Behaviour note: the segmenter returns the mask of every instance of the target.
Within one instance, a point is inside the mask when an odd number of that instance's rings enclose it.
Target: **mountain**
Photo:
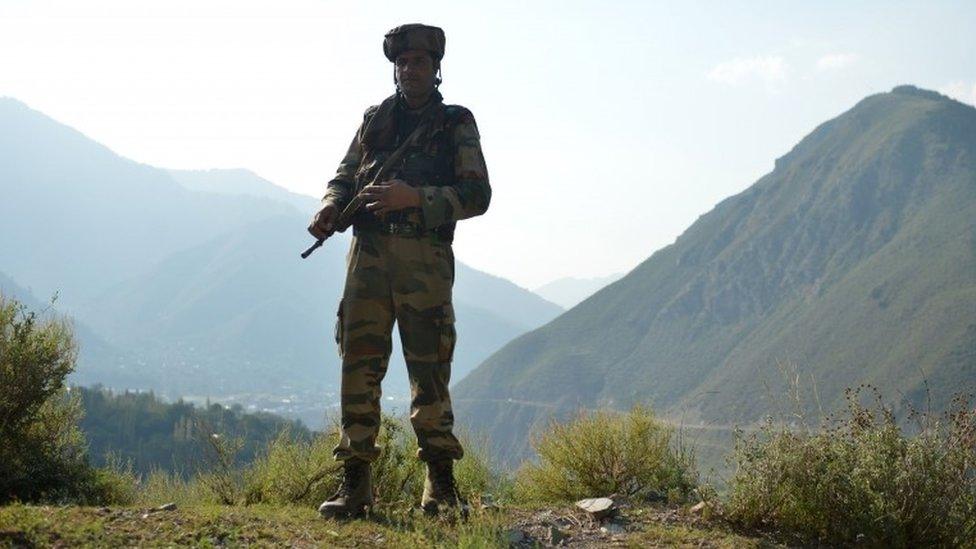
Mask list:
[[[820,125],[775,164],[774,170],[698,219],[674,243],[658,251],[625,276],[546,325],[517,338],[490,357],[456,387],[457,413],[465,424],[483,427],[500,453],[511,458],[526,453],[526,434],[551,416],[562,416],[580,407],[624,408],[643,402],[685,423],[722,428],[752,422],[773,411],[770,397],[787,394],[787,382],[777,365],[797,365],[806,412],[816,412],[818,402],[828,412],[843,404],[845,387],[869,382],[904,407],[910,404],[941,408],[954,393],[976,387],[976,109],[930,91],[902,85],[889,92],[869,96],[838,117]]]
[[[168,171],[127,160],[85,136],[10,98],[0,99],[0,266],[6,274],[43,296],[58,294],[58,311],[74,318],[82,348],[74,383],[99,383],[118,389],[154,389],[171,398],[214,396],[228,403],[255,404],[319,425],[324,409],[337,400],[338,359],[332,335],[351,234],[340,234],[306,261],[297,255],[312,242],[305,228],[318,201],[289,192],[245,170]],[[555,318],[563,309],[506,280],[458,264],[454,296],[459,338],[452,378],[457,381],[506,342]],[[404,402],[410,391],[397,341],[384,394]]]
[[[57,300],[44,302],[38,298],[28,289],[21,286],[9,276],[0,271],[0,296],[14,299],[25,306],[26,310],[35,312],[40,318],[47,320],[55,318],[67,319],[72,326],[78,349],[78,356],[75,370],[69,378],[72,383],[87,383],[95,379],[109,377],[125,384],[135,384],[139,380],[131,374],[138,361],[107,342],[87,325],[61,313],[57,308]]]
[[[315,212],[319,201],[314,198],[289,191],[269,181],[246,169],[173,170],[169,168],[168,173],[178,184],[190,190],[204,192],[227,195],[239,195],[266,198],[290,205],[301,212],[309,215]]]
[[[339,234],[306,261],[297,255],[310,241],[304,230],[305,217],[291,215],[267,219],[173,255],[153,266],[144,274],[114,286],[79,309],[79,315],[87,319],[100,333],[111,334],[111,341],[122,348],[135,349],[161,367],[148,369],[144,375],[148,385],[173,394],[226,394],[267,390],[269,377],[275,377],[275,389],[286,394],[298,392],[336,390],[340,363],[331,336],[345,272],[345,258],[350,242],[349,234]],[[556,317],[561,310],[506,280],[482,273],[459,263],[456,275],[455,303],[459,337],[452,374],[458,380],[509,340]],[[410,392],[398,339],[384,386],[386,394],[404,396]]]
[[[568,309],[573,307],[600,289],[624,276],[625,273],[615,273],[604,277],[586,278],[565,277],[550,282],[533,290],[538,295],[549,301]]]
[[[292,211],[292,207],[276,201],[250,196],[227,196],[189,191],[177,183],[166,171],[125,159],[98,143],[15,100],[0,97],[0,233],[0,265],[8,275],[33,287],[41,296],[60,292],[60,302],[69,309],[172,253],[254,221]]]
[[[465,302],[501,318],[507,318],[528,330],[542,325],[564,312],[563,308],[540,297],[531,291],[524,289],[505,279],[479,271],[459,263],[456,272],[454,291]],[[519,296],[514,300],[512,296]]]

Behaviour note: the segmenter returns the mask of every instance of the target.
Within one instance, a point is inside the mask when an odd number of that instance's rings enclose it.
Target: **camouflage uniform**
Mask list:
[[[462,458],[463,448],[452,432],[454,418],[448,388],[452,358],[456,340],[452,294],[454,276],[453,233],[456,221],[485,213],[492,195],[474,116],[464,107],[444,105],[437,90],[430,100],[435,102],[429,125],[401,159],[392,175],[420,189],[421,206],[388,213],[382,219],[362,207],[353,219],[354,235],[347,257],[346,283],[336,319],[336,339],[342,359],[341,390],[341,440],[334,450],[336,460],[360,459],[372,462],[380,454],[375,442],[379,426],[381,386],[392,348],[391,331],[395,319],[398,326],[411,385],[412,397],[410,418],[419,442],[418,457],[425,461]],[[355,193],[369,183],[391,153],[419,122],[397,94],[377,106],[370,107],[322,201],[341,211]]]

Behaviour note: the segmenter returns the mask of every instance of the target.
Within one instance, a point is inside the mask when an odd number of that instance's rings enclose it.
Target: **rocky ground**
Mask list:
[[[632,506],[622,503],[601,519],[575,506],[532,508],[486,507],[473,510],[468,520],[430,519],[413,510],[377,509],[367,518],[348,521],[322,520],[313,509],[294,507],[251,506],[245,507],[205,506],[158,508],[111,508],[8,505],[0,508],[0,547],[126,547],[188,546],[205,547],[272,546],[307,547],[361,547],[366,546],[421,547],[753,547],[780,546],[776,541],[753,534],[736,532],[719,519],[707,518],[708,510],[655,506]]]

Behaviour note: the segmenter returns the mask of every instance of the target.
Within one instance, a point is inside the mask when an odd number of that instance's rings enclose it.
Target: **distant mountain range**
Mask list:
[[[538,295],[549,301],[557,304],[566,309],[570,309],[603,287],[623,277],[625,273],[615,273],[604,277],[586,278],[565,277],[548,283],[533,290]]]
[[[125,353],[107,342],[85,323],[75,320],[71,322],[76,342],[81,350],[76,367],[93,380],[101,378],[112,378],[127,386],[136,386],[140,380],[136,377],[129,376],[127,366],[136,361],[132,357],[128,357]],[[34,295],[30,290],[19,285],[10,277],[0,271],[0,296],[16,299],[30,311],[35,312],[43,320],[66,317],[58,308],[59,303],[56,298],[52,304],[51,298],[43,301]]]
[[[165,170],[131,161],[14,99],[0,99],[0,268],[9,291],[41,303],[58,293],[57,310],[75,318],[82,344],[76,382],[104,384],[109,387],[155,389],[171,396],[211,396],[245,404],[262,401],[267,409],[300,416],[313,426],[334,402],[339,366],[332,334],[350,235],[340,233],[307,261],[297,256],[312,241],[305,228],[318,200],[286,191],[246,170]],[[554,319],[563,309],[506,280],[458,264],[455,292],[459,336],[453,379],[458,380],[509,339]],[[410,391],[397,342],[384,393],[402,399]],[[297,409],[296,400],[309,407]]]
[[[580,408],[625,408],[643,402],[686,424],[725,427],[753,422],[773,411],[772,398],[786,396],[788,383],[779,369],[797,367],[805,410],[815,416],[820,404],[828,412],[843,404],[845,387],[871,383],[899,405],[942,407],[955,391],[972,391],[976,385],[976,109],[930,91],[903,86],[865,98],[841,115],[820,125],[777,162],[772,172],[702,216],[671,245],[661,249],[621,279],[604,288],[553,321],[510,342],[459,383],[454,393],[461,421],[484,429],[501,455],[513,460],[526,454],[526,435],[552,417],[563,417]]]
[[[267,198],[288,204],[303,212],[314,211],[318,202],[315,198],[295,193],[282,188],[250,171],[245,169],[174,170],[166,170],[173,179],[182,186],[190,190],[233,196],[247,196]]]

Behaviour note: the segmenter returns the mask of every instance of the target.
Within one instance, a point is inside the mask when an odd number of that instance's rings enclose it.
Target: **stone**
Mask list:
[[[616,508],[615,502],[609,498],[588,498],[576,502],[576,506],[589,514],[595,519],[599,520],[610,515]]]
[[[155,509],[158,511],[172,511],[177,509],[177,505],[173,502],[171,502],[160,506]]]
[[[613,535],[624,534],[625,530],[623,526],[614,522],[610,522],[600,528],[600,531],[606,534]]]
[[[568,535],[555,526],[550,526],[548,530],[548,535],[549,543],[554,546],[558,546],[559,545],[568,538]]]
[[[574,523],[568,519],[564,517],[558,517],[551,521],[551,523],[558,528],[563,530],[567,529],[571,529],[574,525]]]

